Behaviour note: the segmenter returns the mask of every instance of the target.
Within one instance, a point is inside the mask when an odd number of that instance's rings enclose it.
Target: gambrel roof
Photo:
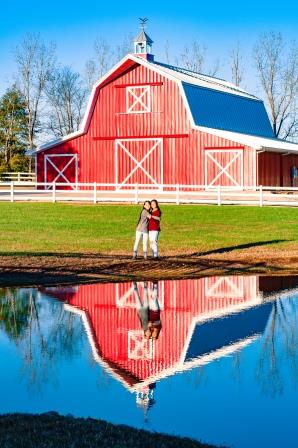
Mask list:
[[[274,138],[274,134],[263,102],[255,98],[251,98],[245,95],[241,95],[222,91],[211,88],[202,87],[183,82],[182,84],[195,124],[199,126],[229,131],[270,138]]]
[[[278,152],[298,153],[298,144],[275,138],[263,101],[238,86],[224,80],[194,72],[188,69],[173,66],[151,60],[147,60],[136,55],[128,54],[94,85],[85,114],[84,118],[79,130],[66,136],[41,146],[36,152],[48,149],[58,144],[72,139],[86,133],[88,129],[97,97],[98,90],[106,84],[119,76],[137,63],[157,72],[178,84],[192,127],[198,130],[223,137],[244,145],[252,147],[257,150],[272,150]]]

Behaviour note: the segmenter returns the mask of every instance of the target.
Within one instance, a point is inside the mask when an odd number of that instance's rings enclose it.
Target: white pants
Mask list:
[[[146,253],[147,253],[148,239],[148,233],[137,231],[136,232],[136,237],[133,251],[136,252],[138,251],[139,242],[140,244],[141,239],[143,239],[143,252]]]
[[[158,245],[159,231],[149,231],[149,237],[151,249],[154,257],[158,257]]]

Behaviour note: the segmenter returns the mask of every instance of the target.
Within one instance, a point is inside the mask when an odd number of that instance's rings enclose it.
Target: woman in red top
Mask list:
[[[157,200],[153,199],[151,202],[151,217],[149,220],[149,238],[150,244],[152,251],[153,258],[158,258],[158,241],[160,230],[161,211],[158,204]]]

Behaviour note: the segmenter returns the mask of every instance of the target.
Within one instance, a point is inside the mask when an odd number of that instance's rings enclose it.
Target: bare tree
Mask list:
[[[181,53],[179,58],[178,63],[180,62],[186,69],[199,73],[203,71],[204,61],[205,63],[205,57],[206,47],[201,46],[197,41],[193,41],[190,45],[185,45]]]
[[[170,44],[168,40],[165,43],[164,49],[165,59],[167,64],[170,64],[171,57],[170,56]]]
[[[15,55],[17,66],[17,83],[20,90],[24,96],[27,108],[27,128],[29,147],[32,150],[36,145],[36,137],[40,129],[41,109],[43,96],[47,82],[52,71],[55,61],[55,46],[52,42],[47,46],[42,40],[40,34],[27,34],[21,43],[16,49]]]
[[[84,75],[87,84],[90,90],[91,90],[93,86],[97,79],[97,70],[95,61],[92,59],[88,59],[85,65],[85,77]]]
[[[97,37],[94,43],[94,57],[88,60],[85,65],[85,78],[90,90],[96,81],[97,81],[115,64],[120,60],[127,54],[132,52],[132,43],[133,39],[132,35],[126,35],[121,43],[112,48],[108,43],[103,37]]]
[[[91,89],[94,83],[99,79],[108,71],[112,64],[113,54],[112,50],[110,46],[106,40],[102,37],[97,37],[94,43],[94,50],[95,56],[87,61],[85,67],[85,77],[90,89]]]
[[[50,109],[48,125],[48,129],[52,132],[55,137],[60,137],[78,130],[80,123],[82,119],[87,97],[87,90],[79,73],[75,72],[69,67],[62,67],[64,68],[57,69],[51,74],[46,87],[46,95]]]
[[[114,63],[118,62],[120,60],[125,56],[130,53],[132,53],[132,48],[133,38],[132,34],[129,34],[125,36],[123,40],[120,44],[116,46],[113,52],[114,56]]]
[[[243,70],[244,72],[243,65],[243,56],[242,58],[240,47],[238,42],[235,48],[232,49],[230,55],[231,70],[232,74],[232,82],[238,86],[240,86],[241,83],[243,78]]]
[[[219,70],[220,66],[219,60],[216,60],[212,66],[207,66],[205,52],[206,54],[207,47],[203,45],[196,41],[192,41],[191,44],[185,45],[181,53],[179,58],[176,58],[175,63],[187,69],[197,73],[204,73],[210,76],[216,76]]]
[[[285,43],[280,33],[271,32],[261,35],[254,49],[254,57],[258,75],[262,89],[265,95],[265,99],[269,110],[275,136],[281,138],[294,138],[298,136],[298,118],[297,103],[298,81],[298,50],[295,41],[290,45]]]

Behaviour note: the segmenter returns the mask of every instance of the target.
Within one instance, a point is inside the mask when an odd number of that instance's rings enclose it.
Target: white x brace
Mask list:
[[[144,173],[153,183],[159,187],[162,182],[162,178],[159,183],[158,180],[154,179],[148,171],[142,166],[146,159],[150,158],[149,157],[156,148],[160,148],[161,152],[160,156],[161,158],[160,174],[162,177],[162,139],[150,139],[155,142],[148,152],[147,152],[139,162],[125,146],[122,139],[122,141],[116,139],[116,183],[119,184],[118,161],[118,147],[119,145],[122,149],[129,157],[135,164],[135,166],[116,189],[120,190],[123,185],[127,183],[127,182],[138,169],[141,169]],[[142,139],[138,140],[128,140],[135,143],[142,142],[146,139]]]
[[[205,166],[206,174],[206,180],[207,178],[208,172],[207,159],[209,158],[219,169],[220,170],[211,182],[209,183],[206,182],[209,187],[211,186],[224,174],[237,186],[241,187],[243,183],[242,174],[242,155],[243,155],[242,151],[236,151],[230,150],[232,151],[222,151],[222,153],[234,153],[234,155],[230,161],[225,165],[223,165],[216,160],[211,154],[211,153],[206,151],[206,162]],[[228,171],[229,168],[238,158],[240,158],[240,165],[241,163],[240,170],[240,184]]]

